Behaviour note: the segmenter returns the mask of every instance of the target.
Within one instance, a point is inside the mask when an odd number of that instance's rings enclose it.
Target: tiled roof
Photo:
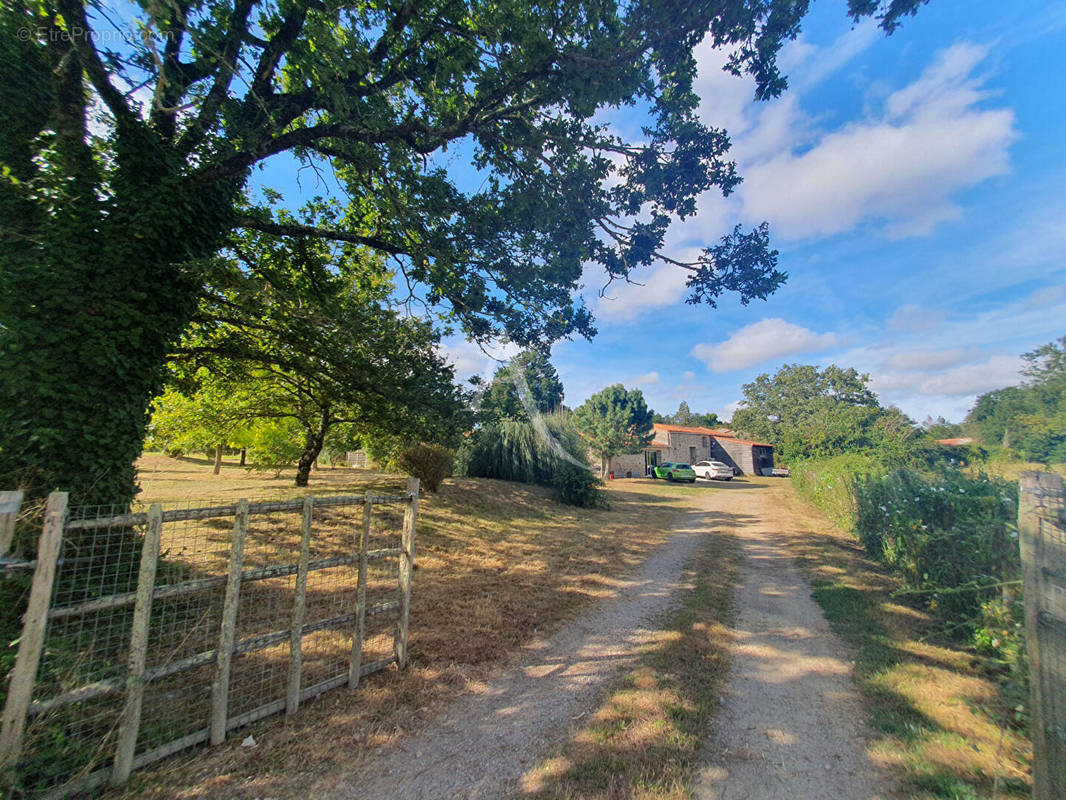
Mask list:
[[[692,433],[706,435],[715,435],[716,431],[705,427],[691,427],[658,423],[654,423],[653,428],[656,433],[665,432]]]
[[[742,440],[732,436],[718,436],[719,439],[727,439],[732,442],[752,446],[769,447],[773,447],[773,445],[768,443],[748,440]]]
[[[772,447],[769,443],[737,439],[733,430],[728,428],[718,428],[714,429],[703,427],[693,427],[654,423],[653,428],[656,436],[671,432],[700,434],[718,439],[724,439],[746,445],[753,446]],[[667,443],[659,441],[653,441],[650,446],[668,447]]]
[[[961,437],[957,438],[937,439],[938,443],[947,446],[965,446],[973,443],[975,439],[968,437]]]

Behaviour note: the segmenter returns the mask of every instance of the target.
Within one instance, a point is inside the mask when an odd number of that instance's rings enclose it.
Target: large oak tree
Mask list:
[[[233,228],[334,238],[361,244],[393,259],[403,286],[478,340],[503,333],[522,345],[593,332],[590,314],[570,299],[584,264],[600,264],[609,279],[626,279],[658,260],[669,222],[694,213],[698,194],[714,186],[728,193],[739,179],[727,155],[727,134],[702,124],[695,114],[693,47],[705,37],[734,53],[729,69],[754,76],[756,97],[772,97],[786,86],[774,63],[780,44],[797,34],[807,0],[547,0],[143,0],[132,5],[133,23],[114,22],[114,7],[77,0],[14,0],[0,10],[0,483],[39,491],[58,486],[89,502],[122,502],[136,493],[133,466],[142,444],[149,402],[161,389],[166,358],[195,313],[207,278],[196,265],[218,251]],[[240,204],[252,167],[285,152],[304,162],[330,163],[352,200],[335,227],[304,226]],[[783,281],[764,229],[735,233],[686,264],[692,300],[712,303],[725,290],[763,298]],[[848,0],[852,18],[876,15],[887,32],[925,0]],[[601,122],[605,109],[634,104],[648,121],[634,140],[625,140]],[[445,149],[472,154],[477,189],[465,189],[442,165]]]

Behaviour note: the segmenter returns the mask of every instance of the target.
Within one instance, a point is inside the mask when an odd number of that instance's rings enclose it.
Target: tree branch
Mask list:
[[[282,224],[257,219],[246,215],[238,218],[236,222],[238,227],[257,230],[271,235],[297,237],[304,236],[359,244],[394,255],[408,255],[408,249],[379,238],[337,230],[297,224]]]

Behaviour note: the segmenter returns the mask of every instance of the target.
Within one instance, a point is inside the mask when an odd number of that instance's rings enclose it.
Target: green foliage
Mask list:
[[[169,452],[210,451],[217,447],[248,447],[251,441],[250,421],[254,416],[254,407],[246,394],[212,380],[206,371],[197,376],[200,387],[191,397],[174,388],[169,388],[154,401],[146,446]]]
[[[776,97],[787,85],[775,62],[782,44],[796,37],[808,3],[698,3],[681,6],[652,2],[427,2],[417,7],[294,1],[124,4],[121,26],[166,36],[129,36],[118,54],[94,30],[102,15],[96,4],[43,2],[5,4],[0,12],[0,87],[5,117],[0,129],[0,407],[0,485],[24,485],[35,495],[57,485],[74,492],[75,502],[129,502],[135,493],[133,462],[142,450],[149,402],[163,390],[167,357],[198,313],[198,299],[219,289],[208,263],[235,229],[355,243],[397,263],[406,288],[477,341],[503,334],[523,346],[594,331],[590,313],[571,296],[588,264],[619,280],[659,262],[670,224],[695,213],[699,195],[715,186],[728,194],[738,183],[726,132],[703,124],[698,113],[693,48],[707,36],[731,55],[728,70],[753,76],[757,98]],[[743,303],[769,295],[785,280],[763,225],[746,234],[738,229],[688,263],[690,300],[714,304],[724,291],[738,292]],[[351,203],[332,217],[308,223],[243,205],[242,195],[254,166],[284,152],[315,169],[331,167]],[[888,32],[921,1],[851,0],[850,17],[877,16]],[[603,111],[625,103],[648,110],[634,142],[601,125]],[[461,188],[469,167],[449,175],[439,155],[459,142],[467,142],[481,179],[475,191]]]
[[[944,460],[945,452],[933,439],[897,408],[880,406],[876,396],[868,387],[869,376],[850,368],[845,369],[832,365],[820,370],[815,365],[783,365],[774,376],[764,374],[744,386],[744,405],[734,413],[731,426],[743,435],[773,444],[778,459],[788,464],[807,459],[823,459],[846,453],[865,452],[888,464],[898,466],[916,464],[932,466]]]
[[[574,413],[574,422],[590,448],[601,460],[601,464],[604,468],[608,459],[617,454],[638,452],[651,441],[653,435],[652,416],[639,389],[628,390],[621,384],[615,384],[604,389],[588,398]]]
[[[982,621],[994,612],[983,605],[1014,591],[1010,587],[1021,577],[1017,541],[1017,485],[982,475],[974,477],[954,468],[929,471],[889,468],[870,454],[851,454],[824,460],[804,462],[792,468],[794,486],[844,528],[856,532],[869,556],[886,564],[900,580],[903,587],[944,620],[964,632],[984,631],[988,623]]]
[[[850,453],[829,458],[799,462],[790,466],[790,479],[795,488],[845,530],[853,530],[857,520],[857,509],[855,499],[855,480],[864,476],[882,474],[884,470],[879,461],[868,453]]]
[[[1017,540],[1017,485],[982,476],[971,477],[955,469],[925,475],[912,470],[897,470],[883,476],[860,478],[855,481],[857,516],[855,529],[869,554],[887,564],[908,589],[921,593],[927,605],[947,620],[976,622],[982,603],[1000,591],[999,583],[1017,580],[1020,574]]]
[[[464,395],[453,383],[453,370],[438,353],[439,334],[428,324],[387,306],[391,285],[378,259],[360,247],[300,237],[282,239],[257,232],[230,238],[231,258],[216,258],[209,267],[217,289],[201,302],[200,317],[185,334],[178,355],[180,365],[203,365],[231,396],[247,397],[246,414],[254,418],[296,420],[303,448],[297,460],[296,485],[307,486],[310,472],[335,425],[349,425],[349,439],[371,431],[406,442],[416,439],[451,442],[469,422]],[[301,217],[308,224],[332,218],[335,208],[313,203]]]
[[[686,401],[681,401],[678,410],[672,415],[653,414],[653,422],[658,423],[669,424],[692,427],[715,427],[721,424],[716,413],[705,413],[701,414],[692,412]]]
[[[602,480],[593,475],[587,468],[567,462],[563,462],[558,465],[552,480],[552,484],[556,491],[556,496],[560,503],[586,508],[601,508],[606,507],[606,500],[600,488],[603,484]]]
[[[582,452],[583,445],[570,420],[562,415],[540,416],[539,422],[505,419],[490,423],[474,431],[463,445],[458,460],[469,477],[484,477],[550,486],[557,464]]]
[[[542,415],[533,420],[500,419],[478,428],[462,444],[456,458],[456,474],[472,477],[485,477],[554,487],[561,502],[590,507],[605,505],[597,488],[600,484],[591,474],[581,457],[586,447],[569,414],[558,413],[551,415]]]
[[[419,443],[406,448],[400,452],[396,460],[397,466],[406,473],[419,479],[420,485],[433,492],[437,492],[443,480],[451,475],[455,454],[452,450],[439,445]]]
[[[1027,378],[1022,385],[1004,388],[980,396],[967,416],[965,427],[987,447],[1000,445],[1011,450],[1023,459],[1046,463],[1066,463],[1066,336],[1023,355],[1027,365],[1023,371]]]
[[[253,468],[274,471],[276,475],[280,475],[281,470],[295,464],[304,450],[299,423],[293,419],[283,418],[274,420],[260,420],[252,427],[249,445],[252,455]]]
[[[820,371],[816,366],[792,364],[783,366],[773,376],[763,374],[744,386],[743,406],[734,413],[731,424],[740,434],[775,445],[776,456],[788,463],[800,459],[824,457],[870,447],[876,424],[882,413],[875,395],[867,386],[870,377],[851,368],[845,369],[831,365]]]
[[[934,439],[940,439],[964,437],[966,435],[962,425],[958,423],[951,423],[942,416],[939,416],[935,419],[930,416],[923,421],[922,427],[929,436]]]
[[[521,353],[508,364],[497,369],[491,381],[481,396],[479,410],[481,417],[486,420],[507,418],[529,419],[529,409],[542,414],[549,414],[561,407],[563,398],[563,387],[555,368],[549,361],[547,353],[539,349],[531,349]]]
[[[324,440],[322,451],[331,466],[344,463],[348,452],[361,449],[363,445],[362,439],[355,425],[351,423],[339,423],[330,428]]]

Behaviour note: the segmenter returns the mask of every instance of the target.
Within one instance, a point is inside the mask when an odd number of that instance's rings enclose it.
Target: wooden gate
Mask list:
[[[10,787],[28,796],[54,796],[127,781],[130,771],[199,743],[220,744],[231,730],[279,712],[295,713],[301,702],[338,686],[357,687],[364,676],[392,665],[405,666],[419,482],[411,478],[404,494],[312,497],[292,501],[162,509],[157,503],[142,513],[101,515],[67,508],[67,494],[55,492],[49,497],[35,561],[20,565],[35,572],[0,731],[0,754]]]

